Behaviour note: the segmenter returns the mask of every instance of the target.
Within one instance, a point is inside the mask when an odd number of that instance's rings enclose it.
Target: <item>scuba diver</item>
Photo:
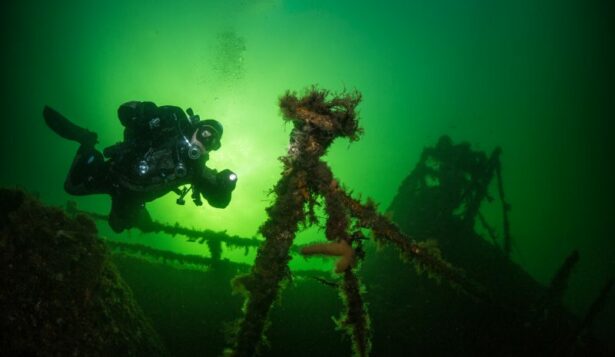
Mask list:
[[[210,152],[219,149],[223,128],[218,121],[211,119],[202,120],[189,109],[185,112],[177,106],[157,106],[151,102],[132,101],[122,104],[118,110],[118,117],[124,128],[124,140],[104,149],[102,153],[94,147],[98,142],[98,135],[73,123],[52,108],[45,106],[43,113],[44,119],[49,128],[62,137],[80,144],[65,181],[64,187],[67,193],[75,195],[107,194],[111,196],[112,204],[108,221],[111,228],[116,232],[135,227],[147,232],[152,230],[152,222],[144,203],[152,201],[172,191],[180,195],[176,202],[182,206],[186,195],[191,189],[193,202],[198,206],[202,205],[201,194],[212,207],[224,208],[229,204],[238,176],[228,169],[218,172],[205,166]]]

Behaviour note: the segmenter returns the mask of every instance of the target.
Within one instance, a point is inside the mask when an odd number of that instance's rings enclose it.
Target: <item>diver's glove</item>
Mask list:
[[[193,189],[196,188],[213,208],[223,208],[227,207],[231,199],[233,190],[235,189],[237,180],[237,175],[233,172],[227,169],[220,172],[205,167],[203,174],[195,179],[193,185]]]
[[[216,182],[218,187],[223,191],[227,192],[231,192],[235,189],[238,177],[235,173],[228,169],[226,169],[216,174]]]

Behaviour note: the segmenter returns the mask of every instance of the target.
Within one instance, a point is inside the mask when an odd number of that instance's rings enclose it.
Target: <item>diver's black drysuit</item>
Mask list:
[[[214,120],[201,120],[188,109],[189,116],[178,106],[157,106],[151,102],[129,102],[119,106],[118,116],[124,128],[124,141],[104,149],[104,155],[95,148],[97,135],[73,124],[49,107],[45,107],[44,116],[48,125],[61,136],[81,143],[64,184],[67,193],[74,195],[109,194],[113,200],[108,223],[116,233],[135,226],[145,231],[152,230],[152,221],[145,207],[146,203],[173,191],[181,195],[177,202],[183,205],[183,197],[188,190],[179,191],[179,186],[192,184],[192,198],[197,205],[201,205],[200,194],[215,208],[225,208],[229,203],[238,177],[228,169],[218,172],[204,166],[209,157],[207,151],[199,151],[193,143],[195,134],[204,131],[212,138],[208,144],[207,150],[217,150],[223,127]]]

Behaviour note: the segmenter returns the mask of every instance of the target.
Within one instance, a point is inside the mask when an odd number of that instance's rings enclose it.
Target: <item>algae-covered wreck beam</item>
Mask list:
[[[345,309],[345,314],[339,322],[341,328],[347,329],[348,333],[351,337],[353,342],[353,351],[355,355],[361,357],[368,356],[371,348],[371,342],[370,321],[361,293],[361,285],[358,278],[351,268],[344,272],[344,277],[341,294],[343,298]]]
[[[268,219],[259,230],[265,238],[265,243],[260,247],[251,274],[236,279],[236,284],[247,293],[245,312],[233,351],[234,356],[251,356],[259,351],[271,307],[277,297],[281,284],[289,275],[288,261],[290,249],[300,224],[314,221],[313,209],[316,199],[316,192],[312,189],[315,185],[311,180],[321,158],[335,138],[344,136],[355,140],[360,131],[354,110],[360,99],[360,94],[356,93],[339,96],[327,101],[328,91],[311,88],[300,100],[295,93],[287,92],[280,100],[280,106],[285,120],[293,124],[289,149],[287,155],[281,158],[284,166],[282,177],[273,190],[277,200],[267,209]],[[308,206],[308,213],[303,209]]]
[[[305,255],[319,254],[339,257],[335,272],[344,273],[344,282],[340,287],[346,308],[345,317],[340,320],[352,339],[354,353],[359,356],[368,356],[370,348],[369,318],[361,296],[361,284],[354,271],[357,260],[363,257],[361,228],[370,229],[376,239],[394,244],[407,258],[418,266],[476,295],[479,289],[458,270],[453,268],[440,257],[438,249],[432,243],[415,243],[401,233],[395,225],[377,212],[374,204],[365,205],[351,197],[335,180],[330,168],[321,158],[336,138],[345,137],[352,141],[357,140],[362,131],[358,124],[358,116],[355,109],[361,99],[360,92],[344,93],[331,97],[329,92],[312,87],[300,99],[294,92],[287,92],[280,100],[280,106],[284,119],[293,124],[288,154],[280,159],[284,165],[282,177],[273,190],[276,198],[273,204],[267,209],[268,219],[259,231],[266,238],[264,243],[259,249],[256,260],[249,275],[238,277],[235,281],[237,288],[246,294],[245,315],[240,324],[236,343],[232,351],[233,356],[252,356],[259,353],[263,343],[270,310],[284,281],[289,275],[288,265],[292,243],[301,224],[305,226],[319,222],[313,211],[320,197],[324,203],[326,216],[325,236],[329,242],[305,247],[300,251]]]
[[[113,254],[142,258],[146,257],[154,261],[158,261],[164,264],[170,265],[177,264],[184,265],[188,268],[194,267],[196,269],[200,270],[223,266],[229,267],[241,271],[248,271],[252,266],[248,264],[227,260],[218,261],[211,258],[199,255],[174,253],[170,251],[153,248],[149,246],[140,244],[119,242],[107,239],[103,239],[105,246],[110,249]],[[337,282],[330,282],[321,278],[322,270],[313,270],[303,270],[293,271],[292,276],[293,279],[311,279],[337,287]]]
[[[135,255],[149,257],[156,260],[161,260],[165,262],[176,262],[180,264],[186,264],[204,267],[211,267],[222,262],[218,259],[198,255],[180,254],[165,250],[161,250],[140,244],[119,242],[105,239],[105,245],[111,249],[115,253],[123,253],[129,255]],[[243,264],[233,263],[239,267],[243,266]],[[223,262],[225,263],[232,264],[228,261]]]
[[[503,231],[504,237],[503,248],[506,255],[510,256],[511,251],[512,247],[512,239],[510,233],[510,226],[509,213],[511,209],[511,205],[506,200],[504,192],[502,176],[501,171],[501,161],[498,159],[495,166],[495,170],[497,178],[498,186],[498,191],[502,207],[503,223]]]
[[[580,257],[578,250],[574,249],[567,257],[555,274],[547,288],[544,299],[544,306],[539,310],[543,310],[549,307],[561,304],[568,286],[569,281],[572,274],[573,270],[579,261]]]
[[[152,233],[164,233],[173,236],[179,235],[187,237],[189,242],[207,243],[212,252],[212,256],[219,256],[219,243],[224,243],[227,247],[232,248],[255,249],[260,245],[261,241],[255,238],[247,238],[234,235],[229,235],[225,232],[217,232],[207,229],[201,230],[180,226],[177,222],[175,225],[165,224],[157,221],[153,221],[145,227],[136,226],[135,228],[143,232]],[[75,201],[68,201],[66,207],[67,213],[74,215],[79,213],[87,215],[96,220],[108,222],[108,215],[80,210],[78,208]]]
[[[352,216],[356,218],[358,226],[372,231],[374,239],[378,242],[393,245],[399,250],[404,260],[415,265],[418,272],[427,272],[432,278],[443,279],[454,287],[467,294],[476,301],[488,302],[492,299],[483,286],[465,275],[464,271],[454,267],[442,258],[440,250],[435,241],[429,240],[421,242],[416,242],[400,231],[398,227],[385,216],[377,212],[376,206],[371,200],[364,204],[353,198],[347,193],[340,190],[340,197],[350,209]]]

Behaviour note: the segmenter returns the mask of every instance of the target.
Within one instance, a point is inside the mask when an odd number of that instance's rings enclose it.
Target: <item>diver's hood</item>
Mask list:
[[[196,123],[196,139],[199,140],[208,151],[218,150],[221,146],[221,139],[223,132],[223,127],[221,123],[216,120],[212,119],[205,119]]]

